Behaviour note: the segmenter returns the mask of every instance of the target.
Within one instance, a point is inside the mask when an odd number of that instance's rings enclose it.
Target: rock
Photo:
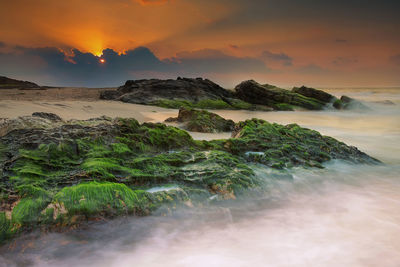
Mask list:
[[[274,123],[270,123],[263,120],[255,119],[237,123],[232,134],[232,139],[227,140],[223,146],[233,153],[238,154],[244,154],[251,152],[253,161],[262,163],[272,167],[281,168],[302,165],[315,166],[332,159],[340,159],[352,162],[358,163],[377,164],[379,161],[358,150],[357,148],[342,143],[331,137],[321,135],[319,132],[298,126],[297,124],[281,125]],[[263,154],[255,153],[256,152],[263,152]]]
[[[343,95],[340,100],[341,100],[342,104],[342,109],[343,109],[350,110],[348,109],[357,110],[370,110],[370,108],[360,101],[350,97]]]
[[[0,137],[5,135],[12,131],[22,129],[30,129],[39,128],[43,129],[52,127],[53,123],[51,120],[39,117],[26,116],[22,116],[15,119],[2,119],[0,122]]]
[[[337,99],[333,96],[320,90],[306,87],[295,88],[291,91],[276,87],[268,84],[262,85],[252,80],[242,82],[241,84],[237,85],[234,92],[225,89],[209,80],[200,78],[191,79],[179,77],[175,80],[170,79],[166,80],[155,79],[143,80],[129,80],[122,86],[115,90],[106,90],[101,93],[100,98],[107,100],[116,100],[129,103],[161,106],[167,108],[178,108],[182,107],[189,108],[212,109],[243,109],[268,111],[272,108],[275,110],[293,110],[297,107],[313,110],[320,110],[324,108],[327,103],[333,102]]]
[[[308,87],[303,86],[301,87],[294,87],[291,91],[302,95],[308,97],[313,98],[325,103],[333,103],[333,102],[338,99],[334,96],[321,90],[316,89]]]
[[[301,107],[312,110],[320,110],[324,108],[325,103],[315,99],[309,98],[291,91],[279,88],[274,86],[268,85],[262,85],[258,83],[253,80],[249,80],[241,83],[235,87],[235,94],[238,98],[242,100],[253,104],[257,104],[270,106],[278,110],[282,109],[287,110],[292,106],[296,106]]]
[[[0,76],[0,89],[38,89],[42,88],[38,85],[32,82],[24,81],[8,78],[9,77]]]
[[[16,124],[20,123],[25,128],[17,127],[0,137],[0,205],[4,210],[0,211],[0,242],[17,234],[36,229],[46,230],[61,227],[78,226],[89,220],[107,219],[118,216],[160,214],[168,214],[179,206],[192,207],[207,205],[211,200],[215,202],[239,199],[244,196],[265,196],[269,191],[268,179],[289,179],[282,168],[290,168],[294,166],[323,168],[321,164],[332,159],[340,159],[356,163],[379,164],[378,160],[372,158],[355,148],[314,131],[292,124],[285,126],[256,119],[237,123],[232,138],[209,141],[194,140],[186,131],[159,123],[139,123],[135,119],[111,118],[105,117],[87,120],[56,121],[40,117],[27,116],[11,120]],[[179,118],[183,121],[203,116],[220,120],[215,114],[200,111],[182,110]],[[255,170],[275,168],[274,174],[257,175]],[[207,122],[203,127],[209,127],[211,122]],[[230,126],[232,122],[220,121]],[[156,188],[166,190],[150,190]]]
[[[11,134],[9,135],[10,141],[21,142],[24,140],[36,141],[36,143],[44,142],[45,138],[52,136],[52,141],[58,141],[53,137],[58,137],[62,140],[63,136],[70,134],[69,130],[94,126],[101,124],[111,124],[111,119],[104,116],[102,117],[82,121],[76,120],[63,121],[58,115],[51,113],[33,113],[32,116],[23,116],[13,119],[0,119],[0,137],[4,136],[11,132],[20,133],[25,132],[26,135],[19,134],[15,135]],[[34,137],[38,134],[38,140]],[[29,132],[36,133],[31,135]],[[11,139],[15,137],[15,141]],[[42,132],[42,134],[38,133]]]
[[[165,122],[174,122],[183,123],[183,128],[189,131],[198,132],[210,133],[219,132],[228,132],[233,130],[235,123],[231,120],[227,120],[218,115],[214,113],[209,112],[205,110],[201,110],[189,109],[182,107],[179,111],[178,118],[168,118]]]
[[[153,79],[147,80],[129,80],[115,91],[105,91],[101,93],[101,99],[111,99],[118,100],[129,103],[140,104],[151,104],[161,100],[183,100],[195,103],[204,100],[221,100],[229,103],[228,98],[232,97],[232,93],[207,79],[198,78],[194,79],[184,78],[179,78],[175,80],[170,79],[166,80]]]
[[[57,115],[53,113],[39,112],[35,112],[31,114],[33,115],[31,116],[35,117],[39,117],[43,118],[48,119],[55,122],[60,121],[62,121],[61,117],[60,117]]]

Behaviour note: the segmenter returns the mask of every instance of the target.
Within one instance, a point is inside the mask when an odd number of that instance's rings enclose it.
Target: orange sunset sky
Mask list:
[[[41,84],[56,85],[108,86],[122,84],[125,79],[148,78],[174,78],[178,76],[201,77],[209,78],[227,87],[231,87],[246,78],[287,87],[303,85],[326,87],[359,87],[400,86],[400,1],[371,1],[263,0],[244,1],[240,0],[65,0],[0,0],[0,75],[35,81]]]

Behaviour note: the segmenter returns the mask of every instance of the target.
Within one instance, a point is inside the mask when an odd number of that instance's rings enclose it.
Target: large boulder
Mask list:
[[[101,93],[101,99],[111,99],[118,100],[129,103],[140,104],[150,104],[162,100],[184,100],[192,102],[197,102],[203,100],[218,100],[227,101],[227,98],[232,98],[232,93],[207,79],[198,78],[194,79],[188,78],[179,78],[175,80],[171,79],[163,80],[157,79],[129,80],[115,91],[105,91]]]
[[[325,103],[321,101],[304,96],[297,93],[270,85],[262,85],[253,80],[244,81],[235,87],[235,93],[238,98],[244,101],[254,104],[265,105],[273,107],[274,109],[281,110],[283,109],[288,110],[292,106],[296,106],[301,107],[312,110],[320,110],[324,108]]]
[[[183,107],[179,109],[178,118],[168,118],[165,122],[176,122],[181,123],[184,129],[195,132],[213,133],[216,132],[228,132],[233,130],[235,123],[231,120],[227,120],[220,116],[214,113],[209,112],[205,110],[188,109]]]
[[[294,87],[292,90],[292,92],[300,94],[307,97],[313,98],[325,103],[332,103],[338,99],[334,96],[326,92],[317,89],[304,86],[301,87]]]
[[[322,163],[334,159],[338,159],[356,163],[377,164],[379,161],[358,150],[356,147],[350,146],[331,137],[322,135],[318,132],[313,130],[301,127],[296,124],[281,125],[276,123],[270,123],[266,121],[258,119],[252,119],[237,123],[230,139],[221,144],[225,148],[234,154],[245,155],[252,161],[262,163],[277,168],[285,168],[302,165],[317,167]]]

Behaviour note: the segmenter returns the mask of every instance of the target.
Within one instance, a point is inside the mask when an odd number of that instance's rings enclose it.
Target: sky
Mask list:
[[[400,86],[400,0],[338,0],[334,1],[312,0],[112,0],[12,0],[0,0],[0,75],[37,82],[43,85],[104,87],[121,85],[128,79],[192,77],[208,78],[228,88],[233,87],[241,81],[251,79],[284,87],[305,85],[317,87],[385,87]]]

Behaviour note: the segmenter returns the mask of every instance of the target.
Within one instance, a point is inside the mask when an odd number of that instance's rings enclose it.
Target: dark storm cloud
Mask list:
[[[128,51],[124,54],[119,55],[111,49],[104,50],[103,58],[105,59],[105,64],[101,63],[98,57],[90,53],[84,53],[76,49],[72,50],[73,56],[67,57],[61,50],[54,48],[24,48],[18,47],[14,53],[0,54],[0,69],[2,73],[7,75],[7,65],[14,62],[17,66],[13,69],[18,72],[18,65],[22,67],[27,64],[32,64],[34,57],[42,62],[35,69],[37,73],[38,69],[44,75],[50,76],[52,81],[58,85],[75,86],[108,86],[121,84],[125,80],[129,78],[133,78],[130,73],[138,70],[145,71],[162,69],[165,64],[155,57],[153,53],[147,48],[141,47]],[[24,68],[24,72],[29,71]]]
[[[90,53],[84,53],[76,49],[72,49],[72,55],[67,56],[60,50],[52,47],[42,48],[15,47],[12,53],[0,53],[0,71],[2,75],[18,76],[22,75],[48,77],[45,83],[51,82],[55,85],[74,86],[91,86],[95,87],[106,86],[114,86],[122,84],[125,80],[137,78],[135,73],[150,73],[148,79],[158,75],[163,76],[167,74],[177,76],[183,75],[192,76],[199,76],[211,73],[215,74],[264,72],[268,70],[262,61],[252,58],[241,58],[227,55],[218,50],[207,49],[196,51],[178,53],[176,57],[160,61],[147,47],[139,47],[120,54],[111,49],[105,49],[101,58],[105,60],[104,64],[100,62],[100,58]]]
[[[270,62],[276,62],[280,63],[285,66],[291,66],[292,64],[293,59],[291,57],[284,53],[274,53],[267,50],[262,52],[261,58],[265,59],[267,64]]]

